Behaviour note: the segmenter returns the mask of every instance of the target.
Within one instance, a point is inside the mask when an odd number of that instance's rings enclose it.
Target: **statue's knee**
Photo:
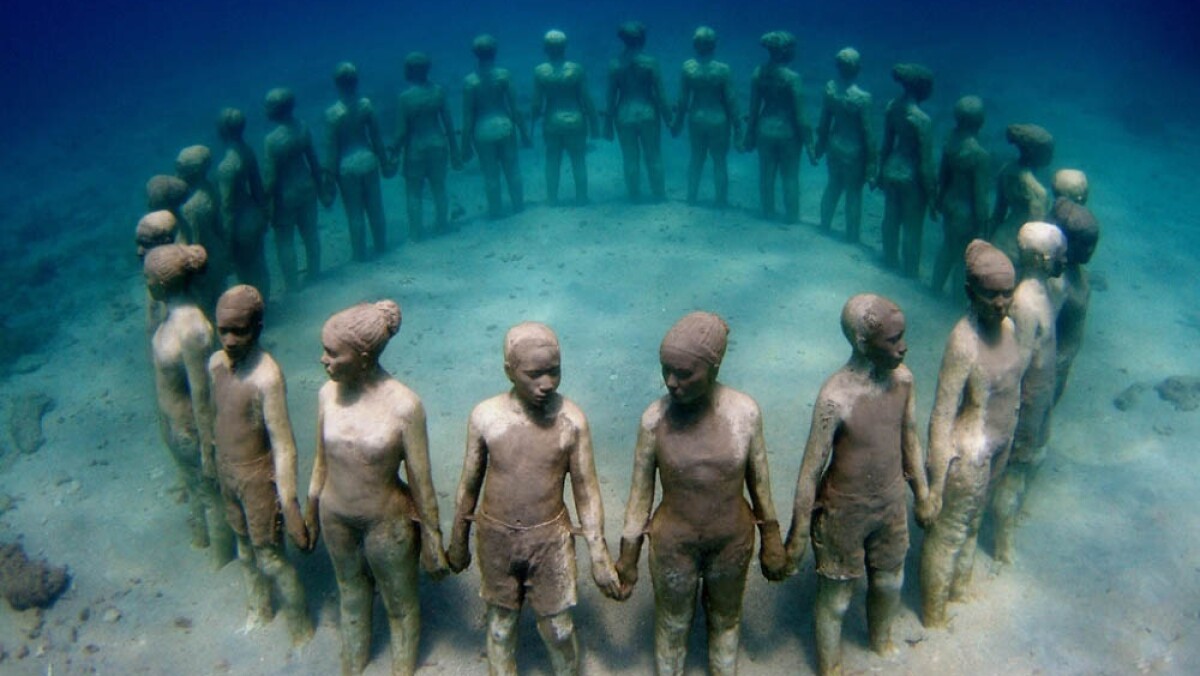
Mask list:
[[[543,636],[546,641],[556,644],[563,644],[569,642],[572,638],[574,634],[574,628],[572,616],[566,613],[539,619],[538,623]]]

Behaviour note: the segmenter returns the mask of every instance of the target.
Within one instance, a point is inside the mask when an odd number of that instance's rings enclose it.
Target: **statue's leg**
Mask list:
[[[284,554],[282,544],[277,545],[255,546],[255,558],[260,571],[272,581],[280,596],[282,607],[294,645],[301,645],[310,640],[314,632],[312,620],[308,613],[305,592],[295,568],[288,562]]]
[[[339,593],[339,632],[341,643],[341,668],[344,676],[361,674],[369,662],[374,586],[364,553],[361,531],[346,524],[326,510],[320,513],[321,523],[321,533],[332,562]]]
[[[776,148],[774,142],[765,142],[760,141],[758,149],[759,163],[759,185],[761,210],[763,219],[771,219],[774,214],[775,181],[779,166]]]
[[[893,268],[897,267],[899,263],[898,255],[900,227],[900,203],[901,197],[899,189],[889,182],[884,187],[884,195],[885,199],[883,220],[881,226],[882,249],[883,261],[886,267]]]
[[[435,230],[440,234],[448,231],[448,197],[446,189],[446,180],[449,168],[448,159],[448,151],[440,150],[426,159],[426,177],[429,182],[435,206]]]
[[[698,129],[692,128],[689,132],[689,142],[690,150],[687,180],[687,203],[693,205],[698,202],[698,188],[707,154],[707,140],[704,133]]]
[[[786,222],[790,224],[797,223],[799,219],[799,205],[800,193],[799,176],[800,144],[794,139],[789,139],[783,143],[781,148],[780,171],[783,190]]]
[[[311,281],[320,275],[321,267],[321,252],[318,225],[318,204],[316,199],[312,199],[297,211],[298,229],[306,252],[306,280]]]
[[[517,627],[520,611],[489,604],[487,617],[488,623],[487,648],[486,650],[489,663],[489,676],[516,676],[517,672],[515,655],[517,638]]]
[[[560,183],[562,157],[564,150],[564,137],[559,134],[545,134],[544,139],[546,147],[545,154],[545,176],[547,191],[547,203],[555,206],[558,202],[559,181]]]
[[[921,189],[913,183],[905,186],[902,219],[903,235],[902,252],[903,272],[904,276],[915,279],[919,277],[919,267],[922,250],[923,229],[927,207],[927,201]]]
[[[641,146],[639,140],[640,133],[637,125],[618,124],[616,129],[623,159],[623,173],[629,199],[635,201],[640,200],[640,180]]]
[[[839,580],[819,575],[814,610],[814,615],[819,673],[823,676],[835,676],[842,674],[842,658],[841,639],[843,618],[850,602],[855,580]]]
[[[676,548],[662,536],[651,540],[649,564],[655,595],[655,646],[657,676],[677,676],[683,674],[687,648],[688,633],[693,620],[700,577],[697,563],[692,557]]]
[[[299,287],[299,280],[294,241],[296,226],[295,214],[285,209],[283,213],[276,213],[272,227],[277,258],[280,267],[284,278],[286,292],[295,292]]]
[[[728,191],[729,187],[728,164],[728,156],[730,148],[730,131],[728,125],[724,125],[714,133],[710,132],[706,134],[708,147],[713,159],[713,172],[715,191],[715,203],[718,208],[722,209],[728,206]]]
[[[387,228],[382,199],[380,174],[378,169],[374,169],[361,179],[365,209],[375,248],[377,254],[387,250]]]
[[[406,676],[413,674],[417,666],[420,631],[420,611],[418,577],[419,565],[419,535],[412,520],[393,519],[370,528],[365,541],[365,552],[386,609],[389,623],[393,674]]]
[[[662,156],[661,124],[656,120],[641,125],[641,138],[651,192],[655,200],[660,201],[665,200],[665,173]]]
[[[502,151],[503,140],[499,142],[492,142],[476,143],[481,171],[484,181],[485,192],[488,208],[488,218],[493,219],[499,219],[503,214],[501,199],[501,169],[499,156]]]
[[[868,582],[867,611],[870,643],[873,650],[879,655],[892,655],[897,650],[892,639],[892,624],[900,604],[900,596],[904,575],[903,564],[899,567],[891,570],[878,570],[868,567]]]
[[[820,211],[820,226],[823,231],[830,231],[837,204],[843,194],[844,188],[843,172],[839,168],[837,162],[833,157],[828,157],[827,162],[827,173],[828,181],[822,196]],[[847,201],[847,210],[849,207],[849,201]]]
[[[409,230],[409,239],[413,242],[418,242],[424,239],[423,221],[422,196],[424,184],[424,179],[422,175],[414,175],[406,173],[405,177],[406,195],[406,202]]]
[[[566,148],[570,158],[576,191],[576,205],[583,205],[588,203],[588,176],[586,164],[586,157],[587,135],[582,132],[574,132],[565,138]]]
[[[712,560],[703,572],[702,592],[708,633],[708,651],[709,673],[715,676],[735,676],[737,672],[740,624],[747,571],[753,550],[755,538],[753,524],[747,522],[744,537],[730,544]]]
[[[571,613],[568,609],[558,614],[537,618],[537,628],[549,654],[553,670],[556,676],[572,676],[579,673],[579,654],[577,638]]]
[[[343,173],[338,180],[338,188],[342,199],[348,227],[353,261],[366,261],[365,218],[365,196],[363,190],[363,181],[360,176]]]
[[[523,182],[519,167],[517,139],[514,134],[500,145],[500,163],[507,183],[512,210],[515,214],[523,210]]]

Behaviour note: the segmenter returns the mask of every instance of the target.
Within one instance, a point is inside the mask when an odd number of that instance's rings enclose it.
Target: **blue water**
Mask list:
[[[269,88],[289,85],[298,95],[298,114],[316,130],[334,94],[330,76],[337,61],[353,60],[390,136],[404,54],[427,51],[459,117],[461,78],[474,67],[469,41],[483,31],[499,38],[499,63],[513,70],[524,107],[545,30],[558,27],[569,35],[568,57],[586,66],[593,98],[602,106],[606,61],[618,52],[616,25],[633,17],[645,23],[672,102],[695,25],[708,24],[719,32],[718,58],[732,65],[743,110],[762,32],[786,28],[800,40],[793,66],[804,77],[810,123],[837,49],[853,44],[864,56],[860,85],[874,94],[879,131],[895,61],[924,62],[936,75],[928,104],[938,145],[950,128],[953,101],[970,92],[985,97],[988,119],[981,138],[998,164],[1013,155],[1002,134],[1010,122],[1039,122],[1057,136],[1054,166],[1085,169],[1104,233],[1093,267],[1109,285],[1095,296],[1089,335],[1054,424],[1059,448],[1022,536],[1030,555],[993,579],[980,563],[974,599],[957,632],[923,634],[915,617],[917,531],[909,563],[902,657],[882,663],[865,649],[863,620],[847,620],[848,664],[854,670],[998,673],[1195,673],[1200,663],[1194,644],[1200,551],[1194,512],[1196,413],[1174,412],[1148,391],[1130,414],[1114,411],[1110,399],[1129,384],[1196,372],[1200,333],[1194,157],[1200,152],[1200,50],[1194,38],[1200,11],[1194,3],[1074,2],[580,2],[282,3],[131,1],[109,7],[54,0],[6,8],[0,27],[0,130],[0,349],[0,399],[30,388],[54,392],[60,406],[45,420],[49,444],[35,456],[5,461],[0,490],[22,499],[0,519],[0,540],[23,534],[28,548],[76,568],[75,590],[48,614],[48,634],[1,636],[0,672],[161,671],[167,642],[188,672],[295,673],[336,669],[335,587],[323,552],[300,563],[322,626],[310,652],[285,656],[280,628],[265,638],[239,636],[241,581],[230,568],[215,576],[178,532],[160,546],[161,530],[182,525],[183,509],[161,494],[173,471],[157,437],[142,345],[140,276],[131,242],[148,176],[171,171],[177,149],[197,142],[217,146],[213,123],[221,107],[240,106],[250,119],[245,137],[257,148],[267,127],[260,102]],[[756,220],[755,159],[731,157],[733,211],[723,214],[682,206],[686,142],[666,139],[668,204],[641,208],[625,204],[615,147],[597,140],[590,154],[593,206],[578,211],[545,209],[539,133],[537,150],[521,154],[529,213],[494,225],[483,222],[478,165],[449,178],[452,202],[466,209],[461,232],[357,267],[349,263],[341,207],[321,213],[330,279],[273,309],[266,337],[288,376],[305,488],[311,457],[313,395],[324,377],[316,365],[316,331],[328,313],[364,298],[402,297],[406,327],[386,354],[385,364],[426,398],[444,526],[452,511],[463,424],[471,404],[505,387],[497,350],[504,327],[526,318],[552,322],[564,337],[565,391],[591,415],[605,490],[609,541],[615,545],[628,487],[628,455],[638,411],[661,392],[653,348],[674,317],[698,306],[716,309],[735,327],[725,381],[758,397],[767,421],[776,505],[785,526],[814,390],[846,357],[835,314],[848,293],[875,289],[896,297],[910,314],[910,364],[918,379],[923,434],[945,334],[962,310],[957,298],[935,299],[876,266],[880,199],[868,196],[863,248],[844,247],[812,232],[825,170],[803,167],[802,224],[788,228]],[[812,566],[781,587],[767,587],[752,565],[741,668],[750,674],[815,670],[811,636]],[[592,673],[647,673],[651,647],[649,577],[625,607],[599,599],[581,562],[578,622]],[[480,605],[467,576],[426,588],[422,661],[430,673],[483,673]],[[549,673],[532,626],[522,624],[522,669]],[[392,179],[384,187],[393,242],[405,231],[400,185]],[[78,620],[82,608],[123,610],[119,623]],[[703,671],[703,633],[696,627],[688,673]],[[941,234],[926,224],[925,279]],[[377,626],[373,673],[385,666],[385,630]],[[189,632],[171,629],[171,617],[195,617]],[[143,496],[125,513],[117,495]],[[13,658],[19,644],[46,654]],[[0,616],[0,628],[24,621]]]

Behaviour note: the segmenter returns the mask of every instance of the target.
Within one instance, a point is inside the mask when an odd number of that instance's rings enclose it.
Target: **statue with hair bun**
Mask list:
[[[1020,267],[1020,253],[1017,239],[1019,231],[1025,223],[1045,220],[1049,208],[1047,191],[1035,173],[1049,165],[1053,158],[1054,148],[1054,138],[1047,130],[1037,124],[1011,124],[1006,129],[1006,140],[1018,150],[1018,158],[1003,165],[997,177],[995,202],[986,238],[994,244]]]
[[[762,574],[771,582],[785,579],[787,563],[770,488],[769,470],[761,412],[754,399],[717,381],[728,340],[729,327],[717,314],[695,311],[681,318],[665,335],[659,353],[667,394],[649,405],[642,416],[634,453],[634,466],[617,567],[623,599],[629,597],[638,578],[638,562],[644,538],[651,538],[649,567],[655,596],[655,659],[659,676],[683,674],[698,592],[702,596],[708,634],[708,663],[710,674],[736,674],[739,648],[739,633],[747,571],[754,549],[756,525],[760,535],[759,557]],[[656,481],[662,485],[662,499],[651,515]]]
[[[195,245],[166,244],[150,249],[145,256],[143,271],[151,302],[162,305],[163,313],[154,327],[151,339],[151,356],[154,369],[160,431],[179,472],[191,512],[192,546],[211,549],[214,564],[219,568],[233,558],[233,538],[219,510],[211,430],[213,415],[206,363],[213,350],[213,328],[190,292],[190,283],[207,265],[207,256],[203,247]],[[165,229],[175,221],[165,212],[153,212],[149,223]]]
[[[419,567],[437,579],[448,572],[439,520],[437,496],[432,482],[425,411],[418,395],[389,374],[379,363],[380,355],[401,326],[401,312],[396,302],[388,300],[352,306],[329,317],[321,331],[322,363],[330,380],[319,390],[317,448],[309,489],[306,517],[312,547],[322,533],[332,561],[339,592],[342,673],[360,674],[369,663],[374,590],[380,591],[391,631],[392,674],[411,674],[416,670],[420,629],[418,582]]]
[[[893,302],[875,294],[858,294],[847,301],[841,315],[842,330],[853,350],[847,363],[825,381],[818,395],[796,485],[793,519],[786,546],[791,568],[797,568],[811,539],[818,577],[814,616],[819,674],[842,674],[841,626],[858,579],[867,576],[867,614],[870,648],[881,656],[896,652],[891,629],[900,600],[909,541],[906,483],[914,495],[917,520],[927,523],[931,513],[923,451],[916,427],[916,393],[911,371],[902,363],[907,351],[904,314]]]

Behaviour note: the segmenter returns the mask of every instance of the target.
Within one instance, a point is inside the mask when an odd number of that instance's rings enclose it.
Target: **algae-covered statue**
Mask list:
[[[151,354],[155,377],[160,432],[178,469],[189,504],[193,546],[210,548],[214,563],[219,567],[233,558],[233,538],[220,513],[215,473],[211,427],[213,413],[206,362],[213,351],[213,328],[189,291],[189,283],[207,264],[207,256],[203,247],[195,245],[165,244],[148,250],[143,267],[147,289],[152,301],[163,304],[162,313],[152,335]],[[165,220],[165,215],[152,220]]]
[[[768,62],[757,67],[752,76],[748,120],[744,143],[745,151],[758,151],[761,210],[764,218],[772,218],[775,210],[775,186],[777,175],[782,186],[786,223],[796,223],[799,219],[799,170],[801,153],[806,150],[811,157],[814,152],[811,129],[805,120],[800,75],[787,66],[795,56],[796,38],[786,31],[773,31],[763,35],[759,42],[769,52]]]
[[[147,211],[152,212],[163,210],[169,211],[176,219],[177,225],[175,243],[184,244],[196,244],[196,236],[189,222],[184,218],[181,209],[190,192],[188,185],[184,180],[176,176],[159,174],[152,177],[148,180],[145,187]]]
[[[387,373],[379,363],[380,355],[401,324],[400,308],[392,301],[358,304],[331,316],[322,329],[322,363],[331,381],[320,389],[317,422],[317,448],[309,490],[306,518],[312,543],[323,533],[338,584],[340,603],[341,660],[343,673],[360,674],[369,662],[374,591],[379,590],[391,629],[392,674],[411,674],[416,670],[420,629],[417,560],[426,572],[438,578],[448,572],[430,467],[425,412],[419,396]],[[402,462],[407,483],[399,477]]]
[[[655,596],[655,651],[658,675],[682,674],[698,591],[702,597],[708,631],[708,665],[712,674],[736,674],[743,597],[757,526],[761,535],[760,562],[764,577],[775,582],[786,577],[786,560],[770,488],[769,470],[760,408],[752,398],[716,381],[727,345],[728,327],[722,319],[708,312],[687,314],[670,329],[659,348],[662,371],[668,394],[650,405],[643,414],[636,443],[632,484],[626,511],[618,566],[623,595],[627,597],[638,578],[638,561],[644,537],[650,537],[649,567]],[[656,478],[663,488],[662,499],[651,518]]]
[[[516,89],[509,71],[495,65],[498,46],[495,38],[486,34],[475,37],[471,48],[478,61],[477,70],[465,78],[463,89],[462,150],[464,163],[478,154],[488,207],[488,217],[494,219],[503,216],[501,196],[501,173],[507,184],[512,212],[520,212],[524,207],[523,184],[518,161],[518,137],[522,147],[532,147],[529,130],[517,105]]]
[[[990,244],[977,238],[968,245],[965,252],[966,292],[969,302],[968,313],[953,327],[944,350],[929,428],[928,473],[932,517],[922,546],[920,574],[923,624],[927,627],[946,627],[946,602],[963,599],[970,585],[980,524],[987,507],[990,490],[1004,469],[1017,419],[1023,365],[1012,320],[1008,316],[1015,285],[1015,271],[1010,259]]]
[[[684,62],[681,75],[681,87],[675,114],[670,129],[672,136],[677,137],[687,122],[690,150],[687,180],[687,203],[697,204],[699,184],[704,164],[708,156],[712,157],[716,207],[721,208],[728,206],[728,155],[732,144],[741,148],[743,127],[734,92],[731,68],[726,64],[713,58],[717,41],[716,31],[706,26],[701,26],[694,32],[693,43],[696,57]]]
[[[366,231],[368,224],[376,253],[387,250],[387,229],[382,200],[380,180],[381,166],[385,175],[394,175],[396,167],[387,160],[377,115],[370,99],[358,95],[358,70],[352,63],[342,62],[336,66],[333,77],[339,100],[325,110],[325,138],[323,180],[327,183],[335,183],[341,196],[349,230],[352,256],[355,261],[364,261],[367,257]]]
[[[616,598],[621,590],[603,533],[604,521],[600,489],[595,469],[590,431],[586,417],[576,404],[556,392],[561,379],[559,342],[550,327],[529,321],[509,329],[504,342],[505,370],[513,389],[479,403],[470,415],[464,465],[456,499],[456,509],[448,555],[450,568],[458,573],[470,564],[469,534],[472,522],[476,525],[476,545],[482,586],[480,594],[488,606],[487,653],[491,674],[514,674],[519,611],[526,600],[537,617],[537,628],[549,652],[554,674],[576,674],[580,666],[579,650],[571,610],[576,602],[576,572],[573,530],[563,495],[564,478],[570,477],[576,512],[590,554],[592,578],[606,596]]]
[[[197,239],[194,243],[204,247],[208,257],[208,261],[204,271],[193,285],[206,312],[211,315],[217,299],[226,287],[226,278],[229,273],[228,237],[221,216],[220,200],[216,187],[209,177],[212,161],[212,151],[205,145],[192,145],[181,150],[176,157],[176,175],[188,185],[188,197],[180,207],[180,212],[193,229]]]
[[[586,161],[587,140],[598,135],[598,117],[586,83],[585,70],[577,63],[565,59],[567,37],[562,31],[552,30],[545,34],[543,41],[547,61],[536,67],[530,117],[531,125],[543,118],[543,137],[545,145],[545,176],[548,204],[557,204],[563,151],[569,156],[575,187],[575,203],[581,205],[588,202],[588,183]]]
[[[663,125],[671,125],[671,113],[668,107],[657,61],[643,52],[646,38],[646,28],[641,22],[629,21],[619,26],[618,35],[624,45],[623,53],[609,64],[604,135],[607,140],[612,140],[615,134],[620,143],[623,159],[624,176],[628,197],[634,201],[640,200],[640,163],[644,156],[650,189],[655,200],[665,200],[665,184],[661,145],[661,132]]]
[[[274,88],[267,93],[264,103],[267,119],[276,125],[266,136],[263,160],[263,177],[271,228],[274,234],[277,257],[287,292],[295,292],[300,286],[298,266],[294,240],[298,230],[305,250],[306,280],[312,281],[319,275],[321,254],[317,218],[318,198],[328,206],[333,201],[332,186],[325,185],[309,128],[294,115],[295,97],[289,88]]]
[[[157,210],[146,214],[140,219],[135,230],[136,253],[143,266],[145,257],[151,249],[169,244],[175,243],[178,236],[178,221],[169,210]],[[149,345],[158,327],[166,316],[167,310],[166,303],[155,298],[147,288],[146,299],[146,337]]]
[[[927,522],[933,506],[929,502],[923,453],[915,422],[916,398],[912,374],[902,362],[906,353],[904,313],[890,300],[871,294],[860,294],[846,301],[840,323],[853,352],[847,364],[825,381],[818,395],[796,487],[793,518],[786,545],[790,566],[794,568],[803,558],[807,542],[811,538],[818,581],[814,613],[819,673],[840,675],[842,668],[841,625],[857,580],[867,573],[867,612],[870,646],[879,655],[895,651],[891,632],[903,582],[903,566],[909,544],[905,481],[915,496],[918,521]]]
[[[881,146],[879,174],[876,183],[884,191],[885,207],[881,229],[884,264],[890,267],[900,266],[903,274],[911,278],[918,277],[923,229],[927,208],[932,219],[937,217],[931,206],[936,195],[936,170],[932,155],[931,119],[919,106],[932,94],[933,78],[931,70],[917,64],[903,63],[893,66],[892,77],[903,88],[903,93],[888,103]]]
[[[1066,265],[1056,292],[1056,302],[1060,305],[1056,321],[1056,388],[1054,398],[1055,405],[1061,397],[1066,385],[1072,364],[1082,345],[1091,291],[1090,279],[1086,268],[1095,250],[1100,235],[1098,222],[1087,205],[1088,187],[1087,179],[1083,172],[1072,169],[1061,169],[1054,174],[1052,186],[1056,198],[1052,211],[1052,221],[1063,231],[1067,242]]]
[[[859,242],[861,226],[863,185],[869,180],[874,181],[877,173],[877,150],[872,130],[872,96],[855,84],[860,68],[861,58],[859,52],[850,46],[838,51],[834,60],[838,77],[826,84],[820,117],[816,131],[816,141],[813,156],[814,162],[827,155],[828,181],[822,197],[820,215],[820,225],[823,231],[830,231],[837,204],[845,194],[846,241],[853,243]]]
[[[237,281],[256,287],[266,298],[270,293],[270,281],[264,248],[264,240],[268,225],[267,209],[268,200],[255,153],[243,137],[246,121],[243,111],[233,108],[225,108],[219,115],[217,125],[218,135],[227,148],[217,168],[217,185],[219,190],[223,222],[228,234],[231,261]]]
[[[1016,288],[1010,312],[1016,327],[1017,340],[1025,368],[1021,383],[1020,408],[1011,451],[1003,475],[995,489],[994,506],[996,517],[996,558],[1005,564],[1014,561],[1014,536],[1025,493],[1044,459],[1056,381],[1056,311],[1050,289],[1050,280],[1061,275],[1065,262],[1067,241],[1057,226],[1042,222],[1031,222],[1022,226],[1018,234],[1018,244],[1021,254],[1021,279]]]
[[[455,131],[445,90],[428,79],[432,63],[427,54],[413,51],[404,60],[405,79],[410,86],[399,95],[395,141],[392,148],[393,159],[403,153],[402,171],[405,181],[406,203],[410,241],[417,242],[424,238],[422,196],[424,185],[428,181],[434,204],[435,232],[444,234],[448,229],[448,199],[446,191],[446,179],[449,166],[458,171],[462,166],[458,138]]]
[[[284,376],[276,361],[259,345],[265,307],[261,294],[251,286],[237,285],[224,292],[218,302],[216,313],[217,330],[222,349],[213,354],[208,363],[215,409],[213,431],[216,448],[216,468],[228,521],[237,538],[237,555],[244,567],[248,596],[247,630],[269,622],[275,616],[271,600],[272,586],[278,592],[294,645],[306,643],[314,632],[300,579],[285,555],[280,520],[296,546],[305,551],[312,546],[296,494],[296,447],[288,414]]]
[[[943,228],[943,243],[936,261],[931,284],[933,291],[940,294],[951,273],[961,263],[968,244],[985,232],[990,213],[989,198],[990,153],[979,143],[977,136],[984,122],[984,109],[982,100],[976,96],[964,96],[957,101],[954,108],[955,127],[944,144],[938,176],[938,187],[934,205],[935,211],[941,216]]]
[[[995,204],[990,222],[987,238],[1020,266],[1020,253],[1017,242],[1018,232],[1025,223],[1045,220],[1048,207],[1047,191],[1034,173],[1049,165],[1053,158],[1054,139],[1048,131],[1036,124],[1012,124],[1006,128],[1006,140],[1017,148],[1019,154],[1017,159],[1009,162],[1002,167],[997,178]]]

